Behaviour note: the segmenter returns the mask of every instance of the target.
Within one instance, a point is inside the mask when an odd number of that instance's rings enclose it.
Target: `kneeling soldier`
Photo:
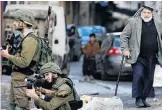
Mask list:
[[[26,92],[27,96],[33,99],[34,99],[36,106],[44,110],[76,110],[82,106],[82,102],[81,101],[77,101],[79,98],[74,88],[73,89],[73,84],[71,80],[68,78],[64,78],[62,77],[62,73],[59,67],[59,66],[54,63],[48,63],[44,65],[43,65],[40,70],[40,74],[44,75],[45,79],[47,83],[48,84],[48,89],[45,88],[39,89],[39,92],[45,94],[45,99],[41,99],[37,94],[38,94],[36,89],[35,88],[31,89],[27,89]],[[53,95],[53,97],[49,97],[49,96]],[[51,89],[49,86],[49,85],[51,85]]]

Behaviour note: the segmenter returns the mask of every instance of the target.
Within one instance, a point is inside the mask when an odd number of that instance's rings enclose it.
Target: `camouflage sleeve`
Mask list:
[[[21,68],[25,68],[25,67],[29,66],[29,65],[31,62],[37,50],[38,43],[37,40],[31,37],[26,37],[23,42],[22,45],[22,50],[19,56],[15,56],[13,55],[9,56],[9,57],[8,59],[14,63],[16,65]]]
[[[39,107],[46,110],[55,110],[56,109],[68,101],[69,97],[68,97],[70,93],[71,95],[72,90],[71,89],[68,85],[65,84],[61,86],[55,96],[55,98],[54,96],[50,102],[48,102],[43,100],[39,98],[37,101]]]

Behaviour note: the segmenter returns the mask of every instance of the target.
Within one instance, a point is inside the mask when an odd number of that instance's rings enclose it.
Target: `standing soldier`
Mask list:
[[[61,70],[58,65],[57,65],[54,63],[46,63],[46,64],[42,66],[40,70],[40,74],[45,76],[45,79],[48,84],[48,85],[52,85],[51,88],[46,89],[44,88],[40,89],[35,91],[35,88],[31,89],[27,89],[26,92],[27,96],[32,97],[30,98],[34,99],[36,106],[44,110],[76,110],[82,107],[82,101],[78,101],[79,99],[79,98],[71,80],[68,78],[63,78]],[[40,93],[45,94],[45,99],[41,99],[37,94],[39,94]],[[48,99],[47,97],[48,94]]]
[[[161,32],[162,27],[161,22],[159,22],[153,13],[153,8],[149,6],[143,6],[135,15],[134,17],[129,20],[121,35],[121,49],[125,57],[127,57],[127,63],[128,63],[132,64],[133,72],[132,94],[132,98],[137,98],[135,103],[137,107],[150,107],[150,103],[149,105],[146,101],[147,96],[148,97],[154,97],[155,95],[153,85],[153,80],[154,76],[155,66],[158,63],[162,64],[162,30]]]
[[[87,80],[91,79],[92,81],[94,78],[93,76],[96,71],[96,66],[95,55],[98,54],[96,53],[100,51],[100,47],[98,42],[95,42],[95,34],[93,33],[91,34],[90,35],[90,41],[84,46],[83,51],[84,55],[83,70],[83,74],[85,78],[83,79]]]
[[[32,33],[34,32],[32,28],[32,27],[34,24],[34,17],[32,13],[26,10],[18,10],[13,14],[15,19],[15,20],[13,23],[13,25],[15,29],[20,31],[23,35],[21,37],[22,40],[21,45],[18,50],[21,50],[15,53],[17,54],[13,55],[9,54],[8,49],[8,47],[4,50],[1,51],[1,55],[6,58],[13,63],[13,69],[11,75],[11,79],[10,98],[10,109],[13,110],[29,110],[29,102],[28,98],[25,93],[25,88],[14,88],[15,85],[22,85],[26,84],[25,79],[25,78],[30,77],[33,75],[34,71],[35,70],[33,70],[37,61],[38,61],[36,56],[38,49],[38,41],[33,37],[37,37],[33,34]]]

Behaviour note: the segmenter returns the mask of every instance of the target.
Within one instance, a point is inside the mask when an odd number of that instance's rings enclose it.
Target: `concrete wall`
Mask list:
[[[80,12],[79,18],[80,16],[79,24],[83,26],[84,25],[89,25],[89,2],[85,1],[81,1],[80,4],[80,11],[79,14]]]
[[[63,7],[65,12],[66,18],[66,20],[67,24],[71,24],[73,23],[77,25],[92,25],[94,24],[95,8],[95,1],[94,3],[89,1],[24,1],[24,4],[40,4],[46,5],[59,6]],[[15,4],[17,4],[24,5],[19,3],[21,2],[20,1],[15,1]],[[8,5],[12,5],[10,0],[9,2],[8,0]],[[13,4],[13,1],[12,2]]]
[[[138,8],[138,4],[139,6],[140,1],[114,1],[115,4],[120,8],[128,9],[133,10],[139,9]]]
[[[26,4],[36,4],[49,5],[59,6],[59,1],[23,1],[25,5]],[[12,5],[13,1],[8,1],[8,5]],[[20,1],[15,1],[14,0],[15,4],[20,4]],[[21,3],[21,5],[22,5],[22,4]]]
[[[0,1],[0,38],[3,38],[2,37],[2,1]],[[1,45],[1,39],[0,40],[0,47]]]
[[[2,33],[2,15],[1,15],[2,13],[2,7],[3,9],[2,5],[2,1],[0,1],[0,17],[1,17],[0,20],[0,47],[1,45]],[[2,71],[1,73],[2,69],[2,66],[1,66],[0,67],[0,79],[1,77]],[[0,62],[0,64],[1,65],[1,61],[0,59]],[[0,58],[1,59],[1,55],[0,54]],[[1,90],[0,93],[1,95]]]

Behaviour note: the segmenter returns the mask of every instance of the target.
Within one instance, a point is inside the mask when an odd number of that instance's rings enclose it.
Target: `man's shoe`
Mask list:
[[[135,104],[137,108],[139,108],[144,107],[144,103],[143,103],[142,99],[136,99],[136,100]]]
[[[144,105],[144,107],[150,107],[151,105],[150,104],[145,101],[147,100],[142,100],[142,101]]]

